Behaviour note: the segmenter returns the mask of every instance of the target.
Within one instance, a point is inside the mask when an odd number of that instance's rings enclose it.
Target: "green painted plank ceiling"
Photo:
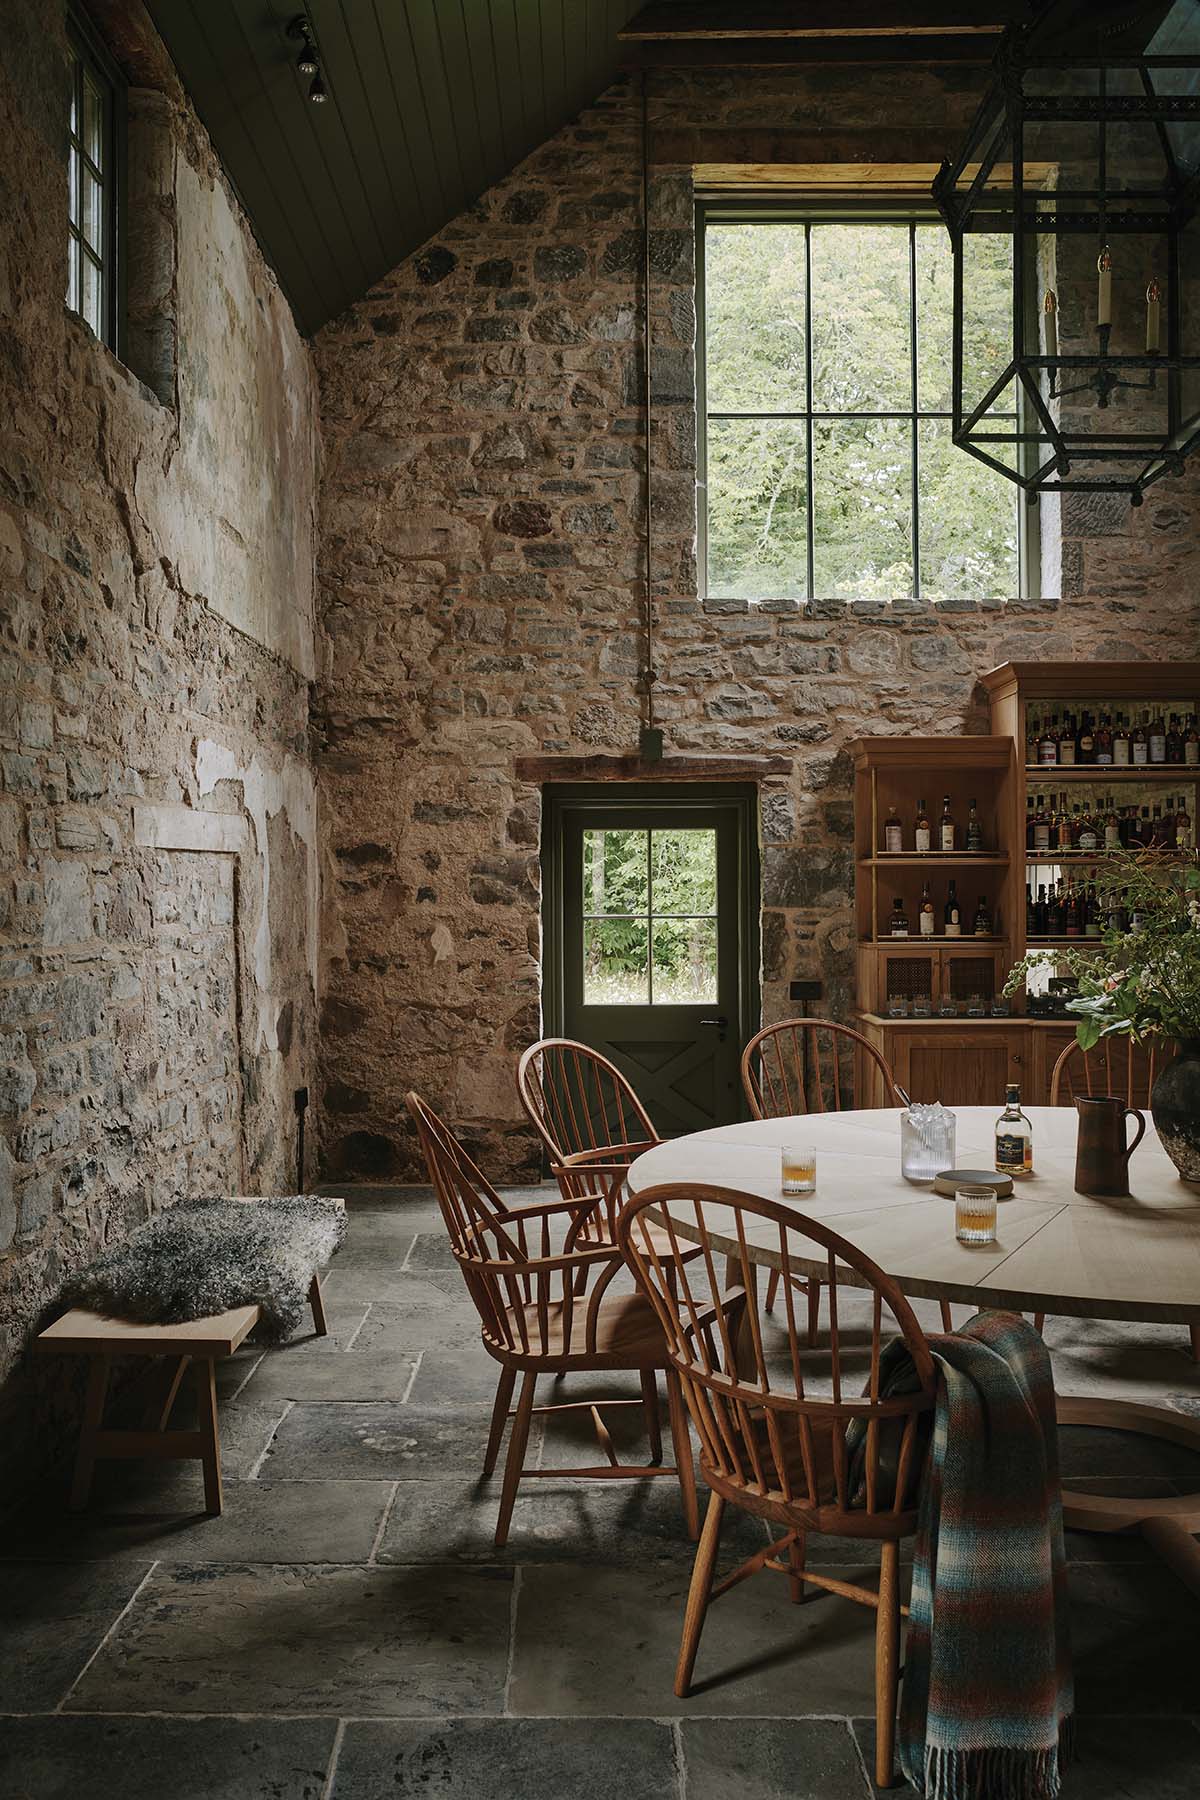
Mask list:
[[[639,0],[310,0],[307,6],[330,99],[319,106],[307,100],[309,80],[294,67],[299,47],[285,29],[301,9],[295,0],[149,0],[149,9],[305,332],[314,331],[356,299],[604,90],[618,74],[618,31],[638,9]]]

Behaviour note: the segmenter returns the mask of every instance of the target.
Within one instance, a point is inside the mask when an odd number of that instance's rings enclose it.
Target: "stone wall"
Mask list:
[[[144,14],[123,4],[96,9],[130,75],[131,354],[147,386],[65,311],[67,77],[62,4],[26,3],[7,8],[0,91],[0,612],[3,634],[0,740],[0,1361],[7,1471],[21,1467],[20,1442],[46,1415],[29,1402],[19,1350],[65,1272],[179,1192],[292,1190],[296,1182],[294,1089],[313,1078],[317,850],[307,727],[313,640],[315,386],[309,353]],[[67,1371],[55,1366],[44,1385],[60,1394]]]
[[[324,645],[318,692],[325,883],[323,1051],[323,1144],[330,1169],[367,1176],[415,1172],[401,1095],[414,1084],[476,1139],[494,1176],[529,1171],[536,1159],[513,1092],[513,1056],[539,1031],[539,789],[517,777],[521,756],[635,751],[641,550],[639,114],[635,95],[617,87],[318,336],[325,452],[320,583]],[[763,784],[764,1014],[784,1017],[790,978],[820,976],[829,1013],[845,1017],[852,995],[851,739],[862,733],[961,733],[987,729],[977,674],[1008,658],[1166,658],[1198,649],[1198,478],[1161,484],[1138,513],[1112,498],[1069,500],[1062,509],[1061,596],[1014,602],[704,605],[696,589],[693,188],[688,168],[656,166],[652,184],[652,439],[660,677],[656,694],[669,752],[786,753],[794,773]],[[977,72],[846,68],[653,79],[651,124],[663,133],[801,125],[850,132],[912,122],[961,128],[976,100]]]

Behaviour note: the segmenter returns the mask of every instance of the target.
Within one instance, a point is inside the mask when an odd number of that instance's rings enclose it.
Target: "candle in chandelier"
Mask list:
[[[1156,278],[1152,278],[1146,290],[1146,321],[1145,350],[1147,354],[1158,354],[1160,349],[1160,320],[1161,288]]]
[[[1043,310],[1045,323],[1045,354],[1050,357],[1058,357],[1057,300],[1054,290],[1048,288],[1045,294]]]
[[[1111,326],[1112,260],[1107,242],[1103,247],[1097,260],[1098,278],[1098,300],[1097,323],[1098,327]]]

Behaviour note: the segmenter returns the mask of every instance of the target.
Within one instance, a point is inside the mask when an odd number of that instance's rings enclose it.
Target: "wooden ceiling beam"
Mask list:
[[[946,127],[911,127],[739,128],[668,126],[651,130],[652,161],[702,167],[730,167],[747,164],[816,167],[831,165],[932,165],[934,170],[960,147],[962,133]]]
[[[966,35],[927,35],[699,40],[641,40],[619,44],[619,66],[626,71],[695,68],[735,68],[885,63],[930,64],[953,63],[991,63],[999,41],[995,34],[974,33]]]
[[[622,42],[735,42],[739,40],[796,40],[861,36],[895,37],[995,35],[1009,23],[1029,20],[1032,10],[1028,0],[755,0],[754,4],[736,5],[730,0],[694,0],[688,4],[650,4],[643,8],[617,34]]]

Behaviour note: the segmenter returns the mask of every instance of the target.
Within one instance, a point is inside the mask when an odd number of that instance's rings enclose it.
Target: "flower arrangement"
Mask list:
[[[1113,850],[1098,858],[1093,879],[1100,912],[1109,919],[1108,929],[1086,949],[1031,950],[1011,971],[1003,991],[1008,996],[1024,985],[1029,971],[1047,966],[1066,970],[1078,978],[1080,994],[1066,1004],[1079,1017],[1075,1035],[1085,1051],[1107,1035],[1121,1034],[1138,1041],[1155,1036],[1181,1043],[1200,1041],[1200,858],[1194,851],[1185,858],[1167,852]],[[1128,916],[1129,930],[1114,922],[1119,915]]]

